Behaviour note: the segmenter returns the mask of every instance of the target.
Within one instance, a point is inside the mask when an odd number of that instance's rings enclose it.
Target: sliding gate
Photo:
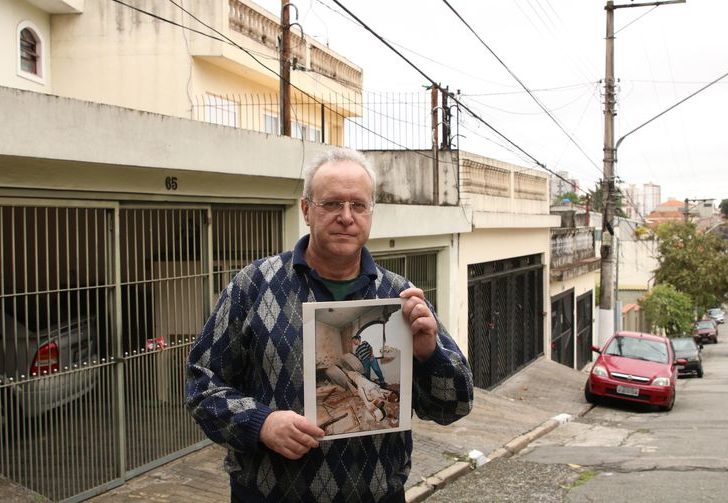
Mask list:
[[[184,361],[220,290],[241,267],[259,257],[282,251],[282,209],[278,207],[215,206],[203,205],[131,206],[115,203],[44,201],[32,206],[0,202],[0,261],[3,265],[0,292],[3,320],[0,336],[0,474],[52,500],[81,500],[202,445],[204,436],[183,408]]]
[[[475,385],[481,388],[491,388],[543,353],[543,267],[539,254],[498,261],[468,265],[468,352]]]

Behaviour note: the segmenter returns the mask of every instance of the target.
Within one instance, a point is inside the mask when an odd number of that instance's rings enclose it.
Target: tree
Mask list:
[[[590,189],[591,208],[593,211],[600,212],[604,212],[604,201],[603,188],[601,182],[597,182],[594,189]],[[621,192],[617,191],[615,198],[615,215],[619,217],[626,218],[626,214],[623,209],[623,204]]]
[[[701,315],[709,308],[728,301],[728,244],[715,234],[698,232],[695,224],[687,222],[671,222],[660,225],[657,229],[658,242],[658,267],[655,272],[656,284],[672,284],[677,290],[690,296],[693,300],[697,314]]]
[[[558,204],[564,202],[565,199],[572,203],[580,205],[584,204],[584,198],[580,196],[573,191],[569,191],[559,194],[554,198],[554,202]]]
[[[720,211],[724,218],[728,218],[728,199],[722,199],[719,205]]]
[[[694,317],[693,310],[693,301],[690,296],[678,291],[671,284],[661,284],[656,286],[643,298],[639,300],[639,304],[652,328],[652,331],[664,330],[668,336],[678,336],[690,332]]]

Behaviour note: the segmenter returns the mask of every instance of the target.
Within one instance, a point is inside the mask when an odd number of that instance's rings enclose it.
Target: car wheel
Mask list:
[[[590,403],[595,405],[599,403],[599,397],[598,397],[590,392],[588,381],[585,385],[584,392],[585,400]]]
[[[675,397],[676,393],[674,391],[673,393],[669,403],[663,406],[659,406],[659,410],[666,412],[667,412],[673,409],[675,401]]]
[[[700,368],[699,366],[697,372],[697,377],[700,378],[702,378],[704,374],[703,369],[701,364]]]

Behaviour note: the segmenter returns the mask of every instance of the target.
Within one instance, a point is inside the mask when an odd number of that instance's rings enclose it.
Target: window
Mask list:
[[[264,114],[265,128],[265,132],[271,134],[276,134],[274,135],[280,134],[280,128],[279,124],[278,117],[267,114]]]
[[[296,121],[293,125],[292,137],[298,139],[302,139],[314,142],[321,142],[321,130],[313,126],[309,125],[302,124]]]
[[[37,75],[39,74],[39,49],[40,49],[38,41],[33,33],[29,28],[26,28],[21,31],[20,40],[20,46],[21,68],[23,71]]]
[[[437,252],[410,253],[398,255],[390,254],[377,254],[375,257],[377,263],[391,271],[401,275],[411,281],[414,285],[423,290],[428,301],[437,309]]]
[[[209,123],[233,127],[237,127],[238,111],[239,104],[233,101],[211,94],[207,94],[204,101],[205,121]]]
[[[29,21],[24,21],[18,25],[17,38],[18,43],[17,50],[17,72],[19,76],[42,83],[44,75],[44,64],[43,60],[45,56],[43,39],[39,31]]]

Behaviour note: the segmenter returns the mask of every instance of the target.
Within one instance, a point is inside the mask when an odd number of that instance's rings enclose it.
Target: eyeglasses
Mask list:
[[[309,203],[323,210],[328,213],[337,213],[343,210],[345,205],[348,204],[351,212],[360,215],[368,215],[373,213],[374,203],[366,201],[356,200],[351,201],[337,200],[328,200],[314,201],[310,199],[306,199]]]

